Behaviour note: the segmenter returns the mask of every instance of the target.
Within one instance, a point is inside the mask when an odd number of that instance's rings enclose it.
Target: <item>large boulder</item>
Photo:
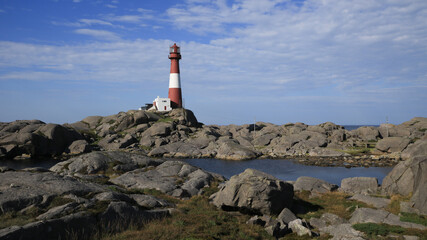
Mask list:
[[[342,179],[341,184],[340,190],[344,192],[351,193],[376,193],[378,190],[378,182],[377,178],[371,177],[351,177],[353,178],[348,178]]]
[[[200,125],[197,119],[192,111],[187,109],[181,108],[177,109],[173,109],[170,113],[169,111],[168,115],[170,117],[180,125],[184,125],[192,127],[197,127]]]
[[[365,141],[375,141],[380,135],[380,134],[377,128],[368,126],[364,126],[352,131],[350,131],[362,140]]]
[[[233,176],[221,187],[219,191],[211,196],[212,203],[218,207],[227,210],[239,210],[241,211],[267,215],[278,214],[286,207],[291,209],[293,198],[293,186],[270,175],[254,169],[246,169],[243,173]]]
[[[427,136],[426,134],[423,138],[416,141],[412,144],[408,145],[406,149],[402,152],[401,157],[404,159],[409,159],[414,157],[419,156],[427,155]]]
[[[401,152],[407,147],[410,142],[411,141],[407,138],[397,137],[388,137],[378,141],[375,148],[383,152]]]
[[[382,183],[382,190],[389,195],[394,194],[399,194],[405,196],[409,195],[411,192],[413,196],[410,201],[412,202],[413,207],[423,214],[427,214],[427,191],[425,191],[425,187],[427,183],[427,156],[426,155],[422,156],[418,156],[406,161],[402,162],[395,166],[391,172],[385,177]]]

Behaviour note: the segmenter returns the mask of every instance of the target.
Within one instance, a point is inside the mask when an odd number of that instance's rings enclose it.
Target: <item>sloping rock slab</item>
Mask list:
[[[332,240],[364,240],[363,236],[365,235],[361,232],[356,230],[350,225],[352,224],[345,223],[343,224],[335,225],[327,226],[329,227],[320,228],[320,232],[327,233],[333,236]]]
[[[99,192],[103,191],[102,187],[91,183],[82,183],[73,178],[60,176],[51,172],[38,173],[28,172],[17,172],[7,171],[9,172],[0,173],[0,209],[4,212],[12,210],[19,210],[33,204],[38,204],[46,200],[50,197],[60,195],[71,193],[77,195],[84,195],[93,192]]]
[[[246,169],[243,173],[233,176],[221,187],[219,191],[211,196],[212,203],[218,207],[227,210],[236,210],[245,211],[258,214],[265,214],[270,215],[275,214],[279,214],[284,207],[290,208],[292,207],[293,191],[293,186],[270,175],[254,169]]]
[[[139,167],[156,166],[164,162],[164,160],[153,159],[142,155],[123,152],[111,151],[113,152],[93,152],[86,154],[81,155],[59,163],[50,168],[50,170],[55,172],[68,174],[75,173],[94,174],[106,170],[113,165],[118,166],[129,166],[133,166],[132,170]]]
[[[425,226],[418,224],[400,221],[400,217],[384,210],[380,210],[367,208],[360,208],[353,212],[351,219],[348,221],[352,224],[361,223],[382,223],[390,225],[400,226],[406,228],[413,228],[422,230],[427,229]]]
[[[390,199],[374,197],[368,195],[360,194],[355,194],[355,195],[350,198],[350,199],[359,201],[371,205],[376,208],[384,208],[388,205],[389,205],[391,201]]]

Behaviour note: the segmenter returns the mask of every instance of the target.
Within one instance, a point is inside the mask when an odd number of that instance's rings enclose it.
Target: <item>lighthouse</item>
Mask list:
[[[176,45],[176,43],[169,48],[169,58],[171,61],[170,75],[169,82],[169,88],[168,97],[170,100],[172,109],[173,108],[182,108],[182,97],[180,79],[179,62],[180,58],[181,60],[180,47]]]

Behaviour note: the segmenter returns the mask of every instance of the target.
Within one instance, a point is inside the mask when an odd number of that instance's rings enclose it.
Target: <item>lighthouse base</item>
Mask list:
[[[169,88],[168,98],[169,98],[171,102],[171,106],[173,109],[176,108],[182,108],[182,97],[181,88]]]

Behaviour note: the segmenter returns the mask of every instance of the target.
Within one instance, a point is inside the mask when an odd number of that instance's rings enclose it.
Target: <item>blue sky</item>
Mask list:
[[[185,107],[193,110],[200,121],[206,124],[241,124],[262,121],[280,124],[295,122],[317,124],[328,121],[340,124],[379,124],[387,121],[398,124],[417,116],[427,117],[427,1],[423,0],[327,0],[294,0],[186,0],[180,1],[150,0],[0,0],[0,121],[6,122],[21,119],[39,119],[46,122],[64,123],[78,121],[90,115],[107,115],[138,108],[158,96],[167,96],[169,76],[168,46],[175,42],[181,46],[182,58],[180,63],[182,89]]]

